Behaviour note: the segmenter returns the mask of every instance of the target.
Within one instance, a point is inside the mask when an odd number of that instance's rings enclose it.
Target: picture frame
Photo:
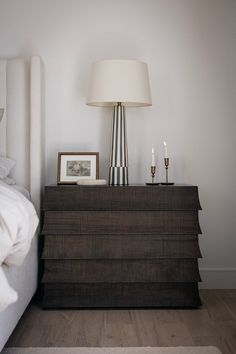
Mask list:
[[[59,152],[58,155],[57,183],[58,184],[76,184],[79,179],[99,179],[99,152]]]

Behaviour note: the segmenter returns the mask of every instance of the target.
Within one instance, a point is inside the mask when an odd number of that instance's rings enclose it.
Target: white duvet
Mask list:
[[[8,283],[2,268],[1,265],[5,264],[8,266],[20,266],[22,263],[30,248],[31,242],[38,225],[38,217],[34,208],[33,204],[18,191],[11,187],[0,181],[0,311],[2,311],[11,303],[15,302],[17,299],[17,294]]]

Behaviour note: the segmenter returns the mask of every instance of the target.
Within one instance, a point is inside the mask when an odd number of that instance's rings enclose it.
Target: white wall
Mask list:
[[[114,58],[134,58],[146,61],[149,67],[153,101],[153,106],[149,108],[127,108],[130,175],[130,182],[146,182],[149,178],[151,147],[155,146],[159,156],[158,176],[161,181],[164,175],[162,160],[164,139],[168,142],[170,157],[170,176],[172,181],[198,185],[203,211],[199,214],[202,228],[201,247],[204,259],[200,263],[205,287],[236,287],[236,165],[235,161],[236,105],[236,1],[232,0],[12,0],[0,0],[0,57],[40,54],[45,62],[46,87],[46,184],[56,183],[57,151],[99,151],[101,160],[101,177],[107,177],[112,113],[111,109],[87,107],[85,101],[90,63],[95,60]]]

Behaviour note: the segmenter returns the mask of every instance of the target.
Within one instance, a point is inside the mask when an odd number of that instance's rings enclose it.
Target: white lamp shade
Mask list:
[[[91,73],[87,98],[87,104],[94,106],[113,106],[119,102],[126,106],[149,106],[152,104],[147,64],[143,62],[135,60],[103,60],[93,63]]]

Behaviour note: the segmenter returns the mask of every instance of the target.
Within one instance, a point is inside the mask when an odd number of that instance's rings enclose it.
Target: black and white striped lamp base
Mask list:
[[[126,136],[125,108],[119,102],[114,108],[113,122],[112,141],[112,145],[110,162],[109,173],[109,185],[128,185],[128,156]]]
[[[113,166],[109,167],[109,184],[112,185],[128,185],[128,167],[111,167]]]

